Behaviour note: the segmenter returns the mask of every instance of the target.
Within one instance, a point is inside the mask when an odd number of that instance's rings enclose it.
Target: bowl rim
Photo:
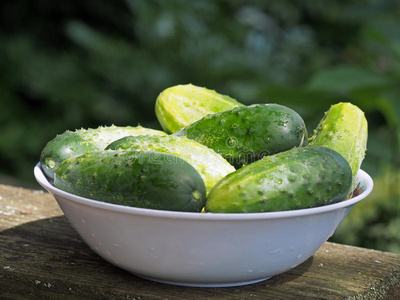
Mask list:
[[[361,169],[359,171],[357,175],[358,180],[365,182],[365,189],[358,195],[352,198],[336,203],[317,207],[294,210],[272,212],[252,213],[211,213],[185,212],[161,210],[150,209],[133,207],[103,202],[75,195],[61,190],[52,185],[45,176],[40,166],[40,161],[34,166],[34,175],[38,183],[50,193],[54,195],[58,195],[70,201],[92,207],[115,212],[136,215],[181,219],[204,220],[254,220],[271,219],[292,218],[324,213],[349,207],[354,205],[369,195],[373,188],[373,181],[370,175]]]

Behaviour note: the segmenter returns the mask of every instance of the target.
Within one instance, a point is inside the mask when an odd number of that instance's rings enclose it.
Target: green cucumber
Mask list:
[[[235,170],[222,156],[205,146],[187,138],[168,135],[166,136],[150,136],[145,135],[141,136],[127,136],[115,141],[105,148],[107,149],[136,150],[147,151],[149,150],[164,153],[168,153],[173,154],[183,159],[192,165],[199,173],[202,177],[206,186],[207,192],[215,185],[217,181]]]
[[[338,152],[347,160],[351,167],[353,176],[353,185],[352,191],[355,187],[357,173],[360,168],[366,152],[368,135],[368,125],[363,111],[353,104],[341,102],[331,106],[322,119],[309,140],[309,145],[316,145],[328,147]]]
[[[169,133],[173,133],[208,114],[228,110],[238,106],[243,106],[238,102],[229,96],[220,94],[215,91],[189,84],[185,85],[177,85],[166,89],[160,93],[156,100],[155,108],[155,112],[160,124],[165,131]]]
[[[109,150],[103,151],[90,152],[64,160],[56,170],[54,182],[55,187],[70,193],[95,200],[121,205],[152,209],[178,211],[200,212],[204,205],[206,197],[205,185],[201,177],[195,169],[188,163],[174,155],[147,151],[140,152],[134,151],[117,151]]]
[[[237,107],[227,111],[208,115],[177,132],[173,135],[180,136],[185,136],[206,146],[214,150],[225,158],[230,163],[238,169],[243,165],[253,162],[263,157],[288,150],[294,147],[301,147],[305,139],[307,139],[307,130],[304,121],[298,113],[287,107],[276,104],[256,104],[256,105]]]
[[[296,148],[267,157],[248,165],[228,175],[217,183],[210,192],[206,204],[206,211],[216,213],[248,213],[281,211],[310,208],[335,203],[345,199],[351,187],[352,171],[347,161],[337,152],[329,148],[318,146],[307,146],[309,147]]]
[[[67,131],[57,136],[46,144],[40,155],[40,163],[44,173],[49,179],[54,179],[54,172],[61,162],[69,157],[82,154],[91,151],[102,150],[113,141],[128,135],[143,135],[141,134],[167,135],[164,132],[157,130],[150,129],[139,126],[135,127],[120,127],[115,125],[107,127],[99,127],[95,129],[82,129],[74,131]]]

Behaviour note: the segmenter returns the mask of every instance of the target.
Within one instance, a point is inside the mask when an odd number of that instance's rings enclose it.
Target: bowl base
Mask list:
[[[247,285],[256,283],[264,281],[272,277],[269,277],[247,281],[234,282],[220,283],[204,283],[198,282],[200,283],[192,282],[194,283],[188,282],[178,282],[158,279],[144,276],[136,274],[133,274],[144,279],[156,282],[165,284],[181,286],[194,287],[231,287]]]

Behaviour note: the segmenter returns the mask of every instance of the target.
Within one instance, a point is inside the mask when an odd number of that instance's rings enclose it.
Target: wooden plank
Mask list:
[[[53,298],[76,299],[234,299],[396,299],[400,292],[400,255],[330,243],[326,243],[306,262],[292,270],[263,282],[247,286],[224,288],[195,288],[174,286],[152,282],[135,276],[110,264],[89,249],[70,225],[62,213],[53,197],[47,193],[0,185],[0,299],[49,299]]]

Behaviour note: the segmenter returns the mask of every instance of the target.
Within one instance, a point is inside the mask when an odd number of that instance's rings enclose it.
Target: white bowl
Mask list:
[[[71,224],[89,246],[99,255],[109,262],[138,276],[160,282],[178,285],[218,287],[242,285],[258,282],[292,269],[310,258],[334,232],[339,224],[355,204],[369,195],[373,187],[373,181],[367,173],[360,170],[357,178],[362,188],[361,194],[349,200],[330,205],[299,210],[264,213],[230,214],[176,212],[137,208],[105,203],[77,196],[55,188],[46,178],[37,163],[34,169],[36,180],[47,190],[52,193]]]

